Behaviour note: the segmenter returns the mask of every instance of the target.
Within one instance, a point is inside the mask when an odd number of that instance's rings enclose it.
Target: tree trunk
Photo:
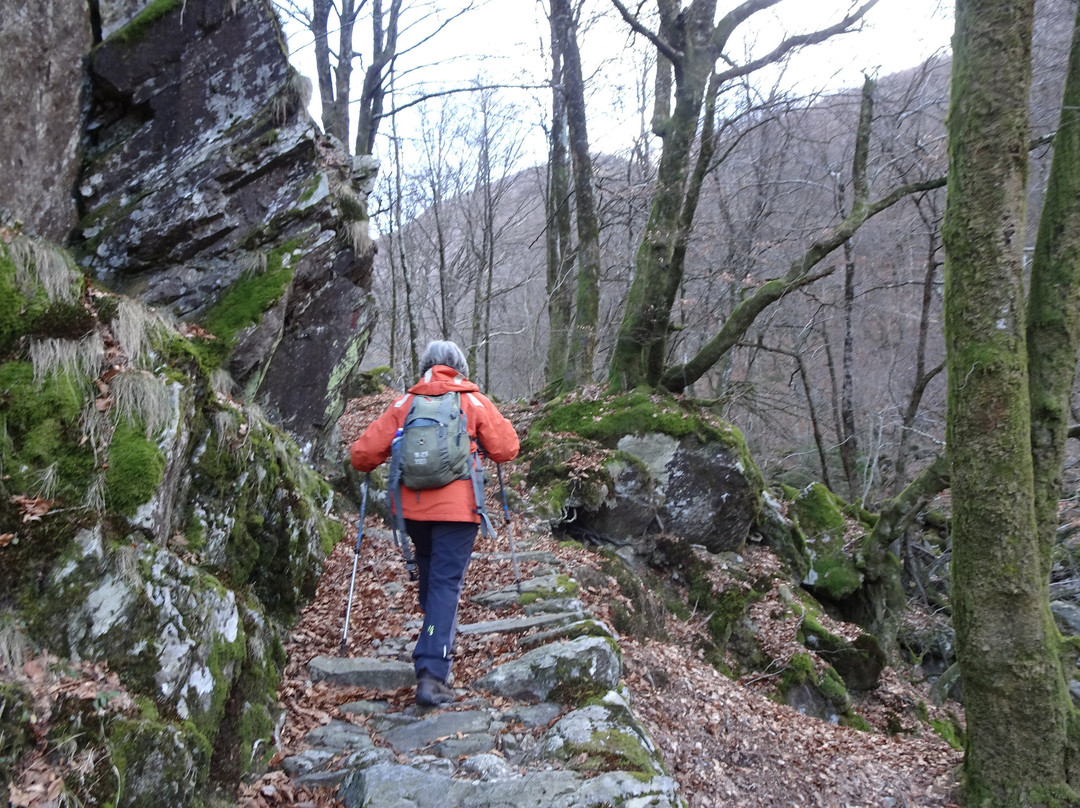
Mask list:
[[[964,771],[967,805],[1000,808],[1076,801],[1066,779],[1069,697],[1062,675],[1036,527],[1024,307],[1023,261],[1033,0],[957,0],[949,116],[949,178],[943,238],[946,249],[946,350],[948,370],[947,434],[953,506],[952,596],[958,655],[964,683],[967,738]]]
[[[572,314],[572,298],[570,280],[572,260],[570,196],[566,118],[566,99],[563,87],[563,61],[554,17],[550,19],[552,47],[552,116],[549,147],[549,171],[546,201],[547,226],[546,231],[547,291],[549,336],[546,381],[552,391],[562,388],[569,351],[569,331]]]
[[[860,622],[878,638],[887,653],[893,648],[906,605],[906,598],[901,580],[901,566],[896,556],[890,549],[892,544],[901,538],[914,516],[928,500],[949,486],[949,468],[945,454],[938,457],[895,497],[883,503],[877,523],[863,542],[864,583],[859,595],[863,602]]]
[[[945,369],[943,363],[927,371],[925,365],[930,323],[934,281],[939,263],[937,256],[939,223],[936,216],[932,222],[927,219],[917,198],[916,205],[927,228],[927,249],[926,270],[923,283],[919,335],[916,351],[916,367],[910,395],[902,417],[900,439],[894,467],[893,492],[899,492],[906,480],[906,472],[912,432],[922,399],[929,382]]]
[[[1080,343],[1080,15],[1074,29],[1059,126],[1053,140],[1053,156],[1031,270],[1027,330],[1032,420],[1032,448],[1034,465],[1036,516],[1040,538],[1044,577],[1049,578],[1052,552],[1058,525],[1058,504],[1062,494],[1062,473],[1070,415],[1070,399],[1076,376],[1076,359]]]
[[[573,173],[578,242],[577,253],[577,290],[564,387],[569,389],[592,382],[599,311],[599,283],[600,265],[599,224],[593,187],[593,177],[587,130],[583,79],[576,31],[569,0],[551,0],[552,28],[558,32],[563,71],[563,88],[565,92],[566,113]]]

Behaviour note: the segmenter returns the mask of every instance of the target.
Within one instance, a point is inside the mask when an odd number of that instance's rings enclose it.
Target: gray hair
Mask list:
[[[468,378],[468,366],[466,357],[456,343],[449,341],[433,341],[428,344],[423,353],[420,362],[420,370],[422,375],[436,365],[444,365],[452,368],[463,376]]]

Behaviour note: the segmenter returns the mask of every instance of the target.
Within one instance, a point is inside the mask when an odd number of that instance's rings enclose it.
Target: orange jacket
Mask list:
[[[415,385],[367,428],[351,447],[350,457],[352,466],[361,471],[371,471],[389,458],[393,439],[404,423],[414,395],[438,395],[458,390],[468,431],[473,440],[472,451],[476,451],[477,438],[488,456],[495,462],[505,462],[513,459],[519,451],[519,441],[514,427],[479,390],[478,386],[447,366],[436,365]],[[404,518],[425,521],[450,521],[479,523],[472,480],[454,480],[445,487],[418,491],[402,486],[402,508]]]

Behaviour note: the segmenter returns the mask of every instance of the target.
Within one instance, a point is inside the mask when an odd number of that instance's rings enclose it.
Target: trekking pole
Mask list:
[[[521,583],[516,555],[516,552],[506,494],[501,473],[501,464],[496,463],[497,475],[503,505],[504,517],[507,528],[513,570],[518,594],[521,595]]]
[[[342,639],[340,649],[339,656],[345,656],[348,631],[358,560],[363,533],[365,513],[370,477],[370,471],[365,477],[362,492],[362,499],[360,513],[357,528],[357,538],[354,550],[353,564]]]

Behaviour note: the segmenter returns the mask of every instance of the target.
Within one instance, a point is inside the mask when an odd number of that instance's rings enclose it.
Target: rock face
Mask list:
[[[0,145],[0,212],[5,208],[12,217],[23,221],[28,230],[58,241],[66,238],[77,216],[72,190],[76,184],[80,155],[81,121],[85,83],[84,60],[92,43],[91,21],[87,4],[81,0],[51,0],[47,2],[6,3],[0,16],[0,64],[3,77],[0,88]]]
[[[278,711],[276,688],[284,664],[283,629],[313,592],[327,552],[345,530],[325,514],[332,496],[327,482],[307,465],[289,435],[215,388],[200,361],[200,346],[140,304],[100,292],[89,294],[69,255],[54,246],[22,235],[0,234],[0,312],[19,312],[22,317],[0,317],[0,456],[4,457],[5,489],[19,494],[0,497],[0,565],[3,569],[5,604],[36,644],[67,665],[106,666],[117,679],[99,704],[82,704],[76,695],[52,709],[61,735],[78,728],[80,749],[114,767],[128,806],[162,798],[171,805],[190,805],[208,778],[224,783],[266,760]],[[87,805],[94,783],[69,784]],[[102,705],[114,696],[126,698],[126,707],[106,713]]]
[[[0,196],[7,211],[0,223],[22,219],[28,232],[72,243],[81,266],[101,285],[205,327],[215,339],[210,352],[231,374],[246,397],[297,438],[308,458],[336,466],[334,427],[345,403],[345,390],[364,353],[376,313],[369,295],[374,245],[367,233],[367,196],[379,166],[371,159],[352,160],[340,146],[322,137],[305,110],[311,84],[288,65],[282,32],[270,4],[245,0],[99,0],[92,21],[84,3],[50,0],[6,13],[0,23],[0,63],[4,72],[3,108],[20,112],[0,122]]]

